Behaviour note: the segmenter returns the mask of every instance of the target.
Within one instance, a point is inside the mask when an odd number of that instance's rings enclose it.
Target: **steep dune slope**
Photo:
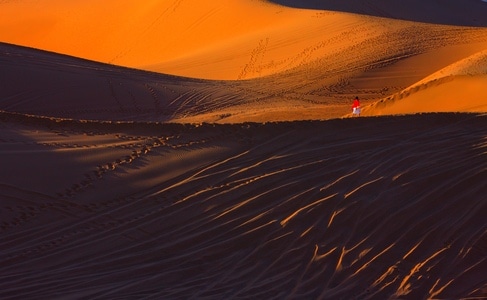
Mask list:
[[[398,114],[424,112],[452,112],[456,111],[473,112],[483,112],[487,111],[487,90],[485,89],[487,82],[487,51],[482,51],[450,65],[434,73],[413,85],[394,95],[381,100],[368,107],[364,108],[364,115]]]
[[[75,58],[38,50],[0,43],[0,63],[2,64],[0,102],[0,110],[50,117],[114,121],[169,121],[197,123],[206,122],[230,122],[284,120],[323,119],[330,107],[326,102],[321,104],[313,103],[300,107],[283,102],[278,96],[270,97],[259,82],[235,81],[212,81],[179,77],[124,68]],[[339,112],[330,109],[330,116],[338,116]],[[311,104],[314,110],[308,110]]]

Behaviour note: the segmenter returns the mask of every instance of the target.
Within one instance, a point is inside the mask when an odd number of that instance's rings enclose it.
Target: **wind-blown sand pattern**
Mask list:
[[[487,45],[487,3],[480,1],[409,1],[407,5],[390,1],[264,1],[246,0],[208,1],[34,1],[0,1],[0,299],[487,299]],[[362,116],[351,118],[350,109],[354,96],[361,98]]]
[[[487,235],[485,223],[486,204],[487,132],[485,115],[439,114],[316,122],[253,123],[230,125],[185,125],[82,122],[31,117],[2,113],[2,166],[8,177],[2,177],[2,211],[1,296],[50,299],[60,296],[70,298],[267,298],[421,298],[450,299],[479,297],[487,293],[485,280]],[[29,181],[21,177],[29,171]]]

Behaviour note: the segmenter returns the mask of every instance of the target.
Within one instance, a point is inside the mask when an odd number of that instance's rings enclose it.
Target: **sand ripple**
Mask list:
[[[0,150],[3,170],[0,180],[0,298],[5,299],[49,299],[64,298],[115,299],[231,299],[235,298],[254,299],[417,299],[421,298],[454,299],[486,296],[487,244],[486,202],[487,142],[486,116],[469,114],[438,114],[334,120],[323,122],[294,122],[228,125],[187,125],[144,123],[87,122],[31,117],[17,114],[1,113]]]

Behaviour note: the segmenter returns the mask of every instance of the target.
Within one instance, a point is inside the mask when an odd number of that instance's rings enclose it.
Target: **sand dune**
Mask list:
[[[487,83],[487,75],[481,76],[462,76],[444,77],[440,79],[410,88],[398,94],[380,101],[368,107],[364,108],[363,115],[386,115],[425,112],[483,112],[487,111],[487,102],[485,101],[487,94],[485,87]]]
[[[390,113],[409,113],[429,111],[485,111],[483,79],[486,73],[484,58],[485,51],[476,51],[483,43],[474,43],[430,51],[404,59],[394,59],[394,63],[377,62],[380,66],[364,71],[363,61],[376,59],[374,54],[367,57],[355,58],[350,53],[338,62],[332,57],[322,61],[323,64],[334,63],[333,69],[325,70],[303,66],[287,72],[251,80],[237,81],[218,81],[186,78],[146,72],[88,61],[6,44],[0,45],[0,58],[2,65],[2,98],[0,102],[0,109],[16,112],[62,118],[105,120],[172,121],[179,122],[244,122],[248,121],[317,120],[341,117],[349,113],[350,99],[355,95],[360,95],[364,106],[389,99],[402,99],[407,95],[414,94],[416,101],[401,102],[403,107],[393,108],[389,104],[387,110],[379,103],[380,109],[365,109],[364,115],[378,115]],[[466,75],[472,90],[458,89],[457,85],[439,85],[448,77]],[[358,68],[347,69],[348,59]],[[441,57],[434,63],[424,64],[434,57]],[[434,102],[442,99],[441,110]],[[306,74],[309,81],[298,80]],[[423,89],[430,92],[413,93]]]
[[[486,4],[479,1],[408,1],[408,5],[389,1],[264,1],[244,0],[214,1],[102,1],[0,1],[0,299],[487,299],[487,204],[485,200],[487,163],[487,52]],[[348,119],[353,96],[361,97],[364,117]]]
[[[329,10],[295,9],[263,1],[234,0],[224,2],[200,1],[198,5],[188,1],[146,1],[144,5],[131,1],[80,2],[51,1],[50,4],[21,0],[0,3],[0,41],[57,52],[100,62],[194,78],[220,80],[216,82],[205,82],[193,89],[190,84],[176,89],[172,79],[151,77],[148,83],[138,82],[135,92],[125,80],[107,79],[98,85],[108,85],[110,89],[103,92],[103,99],[122,97],[115,105],[126,112],[116,116],[105,116],[110,119],[128,119],[134,111],[126,106],[139,105],[141,110],[145,110],[150,120],[172,120],[180,122],[230,122],[329,119],[343,116],[350,112],[350,101],[355,96],[361,97],[364,107],[387,97],[393,97],[442,69],[487,49],[487,29],[483,27],[470,27],[468,22],[442,22],[447,25],[413,22],[418,20],[408,16],[409,21],[357,14],[351,9],[340,12]],[[483,11],[484,4],[462,5],[469,8],[458,9],[456,3],[437,8],[435,16],[460,15],[457,11],[469,10]],[[77,107],[80,101],[100,101],[97,95],[65,89],[61,92],[76,100],[66,105]],[[175,105],[168,109],[165,103],[159,104],[158,116],[154,115],[153,105],[135,104],[133,98],[144,98],[147,89],[156,99],[139,100],[149,103],[163,99]],[[102,114],[69,114],[65,117],[102,118]],[[173,108],[184,102],[186,108]],[[462,111],[465,106],[461,104],[456,111]],[[375,8],[389,5],[376,3]],[[176,91],[172,95],[167,93],[170,88]],[[55,86],[64,84],[63,77]],[[396,12],[405,11],[398,5]],[[141,113],[137,112],[135,117],[140,120]],[[422,6],[417,2],[418,14]],[[185,113],[174,114],[176,109]],[[185,79],[180,82],[196,82]],[[332,5],[329,9],[340,9]]]
[[[12,112],[51,117],[111,121],[148,121],[183,122],[188,123],[287,120],[314,119],[322,119],[328,116],[339,116],[340,112],[330,110],[330,104],[310,103],[305,99],[292,102],[281,99],[279,95],[267,94],[257,82],[214,81],[185,78],[147,72],[98,63],[36,50],[0,43],[0,62],[2,66],[2,97],[0,101],[0,109]],[[315,111],[308,110],[312,105]],[[348,103],[344,105],[348,109]]]
[[[485,88],[487,81],[487,51],[482,51],[446,67],[416,83],[397,94],[390,96],[375,103],[364,109],[364,115],[397,114],[425,112],[453,112],[457,111],[470,112],[483,112],[487,111],[487,92]]]
[[[486,296],[486,222],[486,115],[430,114],[411,116],[335,120],[324,122],[300,122],[198,126],[145,123],[111,123],[67,121],[5,113],[1,114],[0,147],[2,166],[0,197],[2,238],[0,295],[2,299],[77,298],[103,299],[126,298],[206,298],[325,299],[348,298],[375,299],[400,298],[469,299]]]
[[[124,0],[102,2],[70,1],[52,1],[48,5],[44,2],[16,1],[1,3],[0,24],[0,40],[14,44],[23,45],[113,64],[161,71],[159,64],[182,57],[187,64],[186,57],[200,52],[211,51],[205,61],[192,68],[192,72],[211,63],[210,77],[229,77],[228,71],[222,70],[223,75],[211,75],[223,68],[230,68],[233,76],[236,68],[240,68],[239,73],[243,71],[242,65],[248,62],[250,54],[258,44],[266,43],[260,40],[263,34],[301,29],[295,34],[304,34],[306,29],[317,27],[316,23],[303,26],[306,21],[313,21],[314,12],[298,11],[268,4],[262,1],[249,1],[235,0],[219,2],[205,0],[196,3],[189,1],[146,1],[143,5],[137,2]],[[316,29],[308,33],[307,39],[317,40]],[[222,67],[220,63],[215,67],[215,60],[221,60],[232,66]],[[183,69],[176,71],[178,75],[195,75]],[[228,44],[237,43],[231,47],[231,54],[226,53]],[[296,46],[292,46],[295,53],[302,50]],[[163,73],[170,73],[174,69],[169,68]],[[236,51],[235,47],[245,48]]]
[[[188,113],[192,110],[198,110],[201,114],[203,107],[196,105],[214,94],[220,93],[227,97],[231,97],[231,92],[225,89],[224,84],[193,79],[186,79],[159,74],[145,72],[82,60],[75,58],[0,43],[0,58],[2,66],[2,98],[0,102],[1,109],[8,111],[54,117],[99,120],[128,120],[167,121],[182,114]],[[219,103],[213,102],[214,105],[225,105],[222,99]]]
[[[321,7],[312,2],[298,2],[307,8],[323,8],[329,10],[295,9],[265,1],[234,0],[225,2],[201,1],[196,5],[188,1],[146,1],[144,5],[131,1],[80,2],[52,1],[48,4],[23,0],[2,2],[0,12],[0,41],[42,49],[117,65],[200,79],[233,80],[225,83],[205,82],[204,87],[211,86],[210,91],[194,93],[190,85],[178,90],[174,107],[188,99],[203,101],[207,109],[178,109],[192,112],[170,117],[174,120],[192,122],[228,122],[324,119],[340,117],[349,113],[351,97],[360,96],[365,106],[388,97],[393,97],[442,69],[487,49],[487,29],[466,21],[466,16],[473,11],[483,13],[486,4],[477,2],[459,7],[458,1],[436,8],[430,23],[417,23],[425,5],[436,6],[416,1],[409,11],[400,6],[390,7],[388,3],[370,2],[354,6],[347,2],[339,4],[328,1]],[[158,95],[158,86],[172,89],[173,83],[166,86],[167,79],[151,79],[152,95],[160,96],[172,103],[174,97],[163,92]],[[117,91],[117,84],[128,85],[109,78],[111,98],[123,93],[141,94],[131,90]],[[377,9],[361,11],[367,7],[384,9],[397,18],[396,14],[407,14],[406,21],[384,17]],[[144,106],[152,120],[169,120],[167,116],[155,117],[150,110],[151,106]],[[436,16],[443,20],[442,25],[433,24]],[[128,119],[131,114],[127,112],[117,119]],[[461,104],[456,111],[462,111],[465,106]],[[472,13],[469,20],[479,17]],[[352,14],[360,11],[369,15]],[[455,21],[455,16],[464,21]],[[79,116],[89,118],[93,115]]]
[[[22,0],[0,3],[0,41],[37,48],[113,64],[190,77],[213,79],[246,79],[275,74],[308,64],[318,69],[336,70],[327,58],[342,57],[341,72],[352,69],[361,72],[406,57],[453,44],[469,44],[479,40],[479,36],[470,37],[469,29],[464,27],[436,26],[323,10],[299,10],[262,1],[231,0],[223,2],[199,1],[197,5],[190,1],[146,1],[143,5],[133,1],[106,1],[102,2],[66,1],[35,2]],[[430,17],[461,11],[457,6],[436,7],[434,14],[429,13]],[[483,16],[486,12],[486,4],[466,5],[460,5]],[[484,50],[486,41],[486,30],[480,30]],[[416,1],[416,15],[422,11],[420,1]],[[394,6],[397,12],[406,11],[400,7]],[[348,61],[350,54],[355,59]],[[347,74],[342,74],[342,78],[347,79]],[[332,4],[330,9],[337,10]]]

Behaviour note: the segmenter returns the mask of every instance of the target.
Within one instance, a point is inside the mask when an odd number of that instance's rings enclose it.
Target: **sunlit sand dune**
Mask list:
[[[285,8],[260,1],[250,1],[234,0],[222,2],[208,1],[146,1],[142,4],[136,1],[114,0],[101,2],[73,1],[50,1],[50,3],[26,1],[16,1],[1,3],[0,24],[0,39],[5,42],[33,47],[114,64],[160,71],[195,77],[232,78],[265,75],[273,70],[265,70],[261,72],[250,69],[246,75],[245,70],[253,66],[245,66],[252,59],[249,55],[253,52],[267,50],[269,39],[276,39],[271,47],[285,48],[273,51],[268,55],[270,60],[288,60],[285,64],[292,67],[293,63],[288,61],[296,54],[301,52],[304,44],[317,43],[321,39],[319,33],[323,24],[332,24],[337,18],[324,22],[319,20],[315,12],[302,11]],[[186,58],[196,56],[197,60],[201,52],[204,57],[187,71],[184,65],[193,64]],[[175,60],[176,67],[166,69],[158,64]]]
[[[207,1],[146,1],[142,4],[135,1],[62,1],[36,2],[22,0],[0,3],[0,41],[33,47],[109,63],[192,77],[218,79],[242,79],[258,77],[277,73],[332,56],[340,61],[344,55],[353,55],[356,61],[348,62],[347,67],[356,69],[375,67],[382,62],[416,54],[427,49],[435,49],[453,43],[449,38],[456,38],[453,44],[474,42],[460,28],[446,27],[430,26],[351,14],[320,10],[298,10],[261,1],[232,0],[223,2]],[[434,15],[452,13],[452,8],[446,6],[436,10]],[[448,33],[437,36],[443,29]],[[326,68],[326,64],[319,64],[319,68]],[[374,53],[373,61],[369,56]]]
[[[363,109],[365,115],[398,114],[424,112],[453,112],[457,111],[470,112],[487,112],[487,90],[485,89],[487,82],[487,51],[481,51],[440,70],[400,92],[396,94],[381,100]]]
[[[348,114],[351,98],[360,95],[363,106],[400,92],[441,69],[486,49],[487,45],[487,27],[465,27],[483,24],[468,22],[466,16],[473,10],[480,12],[485,10],[485,4],[478,3],[458,8],[459,3],[436,7],[429,23],[419,23],[413,11],[390,7],[387,3],[362,4],[341,6],[336,3],[324,8],[329,10],[296,9],[263,1],[234,0],[222,2],[208,1],[147,1],[142,4],[132,1],[106,1],[100,2],[68,1],[32,2],[23,0],[0,2],[0,41],[47,50],[106,63],[201,79],[215,79],[232,80],[235,84],[209,84],[214,86],[237,86],[238,91],[232,91],[233,103],[226,102],[212,92],[197,96],[218,109],[209,109],[185,114],[184,120],[178,116],[172,119],[191,122],[229,122],[306,119],[328,119]],[[300,2],[304,8],[316,8],[316,2]],[[383,16],[399,17],[407,12],[406,21]],[[383,7],[389,12],[385,14],[371,8]],[[369,15],[353,14],[354,7]],[[418,15],[424,5],[416,1]],[[229,95],[225,87],[220,94]],[[441,20],[435,20],[435,16],[441,16]],[[219,116],[228,116],[223,121]]]
[[[485,88],[487,85],[487,75],[482,76],[462,76],[448,77],[409,89],[403,92],[383,100],[368,107],[364,108],[363,115],[383,115],[425,112],[455,112],[459,111],[466,112],[483,112],[487,111],[487,103],[485,100],[487,96],[487,92]]]

